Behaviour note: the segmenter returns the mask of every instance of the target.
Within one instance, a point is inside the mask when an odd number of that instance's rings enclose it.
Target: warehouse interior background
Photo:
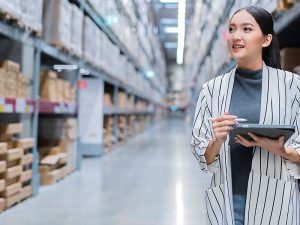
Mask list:
[[[209,175],[202,174],[189,149],[192,121],[198,95],[203,83],[230,70],[236,65],[229,53],[226,42],[229,18],[237,9],[250,5],[260,6],[272,13],[275,21],[275,30],[278,34],[283,68],[300,75],[300,4],[299,0],[101,0],[0,0],[0,223],[12,225],[85,224],[89,225],[144,224],[175,224],[180,225],[205,224],[204,190],[209,184]]]

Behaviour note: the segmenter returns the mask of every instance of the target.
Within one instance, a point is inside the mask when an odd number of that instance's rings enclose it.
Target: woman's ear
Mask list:
[[[267,47],[271,44],[272,40],[272,36],[273,35],[269,34],[265,36],[264,37],[264,41],[263,39],[262,47]]]

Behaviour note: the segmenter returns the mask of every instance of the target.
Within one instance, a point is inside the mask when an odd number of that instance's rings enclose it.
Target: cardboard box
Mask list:
[[[23,131],[23,127],[22,123],[12,123],[8,124],[4,124],[0,125],[0,133],[3,135],[12,135],[21,133]]]
[[[60,153],[56,155],[49,155],[43,158],[40,162],[40,164],[49,165],[55,165],[59,163],[59,161],[63,161],[61,162],[64,163],[67,157],[67,154],[65,153]]]
[[[20,139],[14,142],[14,147],[18,148],[29,149],[34,147],[34,138],[22,138],[24,139]]]
[[[0,96],[3,96],[4,98],[5,94],[5,86],[6,78],[6,74],[4,69],[0,68]]]
[[[19,192],[20,192],[22,187],[20,182],[16,183],[6,186],[5,190],[1,193],[1,196],[4,197],[11,196]]]
[[[63,83],[64,81],[60,79],[57,79],[56,82],[56,88],[57,98],[57,102],[63,102],[64,100],[64,92],[63,87],[64,89],[64,83]]]
[[[282,68],[289,71],[294,72],[293,69],[298,66],[300,65],[300,48],[285,48],[280,51],[281,56],[281,60]]]
[[[0,173],[2,173],[6,171],[6,161],[0,161]]]
[[[5,173],[5,178],[8,179],[12,179],[21,175],[23,170],[22,166],[20,165],[16,166],[10,168],[7,168],[6,172]]]
[[[6,160],[9,161],[14,161],[19,159],[23,157],[21,156],[23,156],[24,152],[23,148],[17,148],[13,149],[9,149],[7,150],[7,154],[5,156]]]
[[[20,69],[20,65],[17,63],[13,61],[9,60],[5,60],[0,62],[0,67],[6,70],[7,71],[16,72],[14,73],[19,73]]]
[[[33,175],[32,170],[27,170],[22,172],[20,180],[22,183],[28,181],[32,179],[32,173]]]
[[[104,96],[104,106],[108,107],[112,107],[113,106],[112,102],[112,98],[111,94],[107,93],[105,93]]]
[[[25,155],[22,157],[21,163],[23,166],[26,165],[33,163],[34,157],[35,156],[31,153],[29,153]]]
[[[60,179],[63,177],[64,173],[64,166],[63,168],[57,169],[47,173],[44,173],[40,174],[40,183],[43,185],[50,185],[55,183]]]
[[[40,92],[41,99],[46,100],[53,102],[57,102],[57,86],[56,88],[57,82],[57,73],[53,71],[42,71],[41,73]]]
[[[4,179],[1,179],[0,182],[0,192],[4,191],[6,186],[6,183]]]
[[[15,194],[14,195],[7,197],[5,201],[6,201],[5,208],[8,208],[12,206],[20,201],[21,201],[21,194],[20,192]]]
[[[2,212],[5,208],[5,199],[4,198],[0,198],[0,212]]]
[[[7,147],[8,149],[7,144],[6,142],[5,142],[0,142],[0,155],[8,153],[7,152]]]
[[[32,194],[32,186],[30,185],[27,186],[22,188],[21,191],[21,197],[20,195],[21,200],[23,200],[30,197]]]
[[[20,75],[22,76],[19,76],[18,85],[18,96],[19,98],[28,99],[30,98],[30,78],[24,75]]]

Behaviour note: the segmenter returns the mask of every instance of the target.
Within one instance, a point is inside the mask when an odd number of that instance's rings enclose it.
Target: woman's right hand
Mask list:
[[[228,114],[230,113],[224,113],[223,115],[214,119],[212,124],[215,142],[221,144],[223,144],[226,140],[227,136],[232,129],[233,131],[233,127],[237,122],[236,123],[237,116],[231,115]]]

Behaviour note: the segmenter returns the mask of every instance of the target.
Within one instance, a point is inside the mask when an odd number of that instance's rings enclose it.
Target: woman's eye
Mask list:
[[[248,32],[253,30],[252,29],[248,27],[246,27],[245,26],[244,31]]]
[[[231,27],[230,26],[228,30],[230,31],[228,32],[233,32],[235,30]]]

